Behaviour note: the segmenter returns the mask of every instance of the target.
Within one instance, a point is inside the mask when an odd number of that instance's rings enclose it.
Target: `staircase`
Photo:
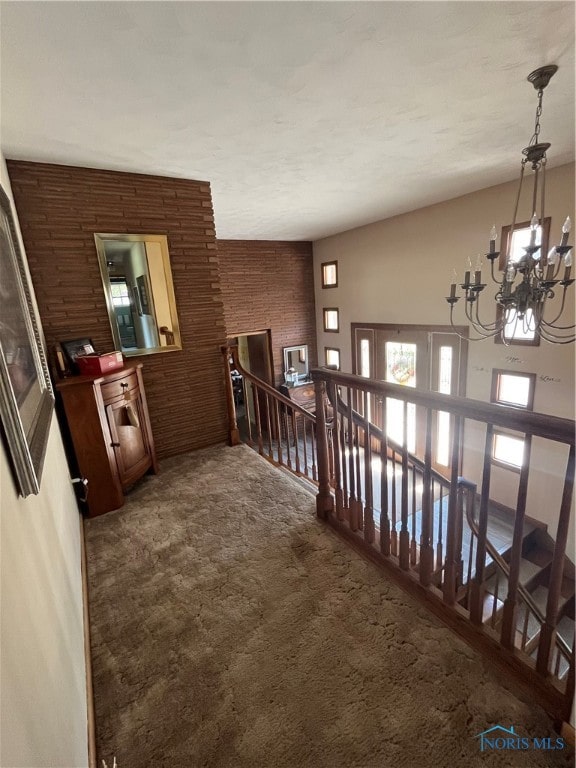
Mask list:
[[[522,599],[516,611],[515,622],[514,647],[536,660],[541,632],[549,597],[549,583],[554,552],[554,542],[543,526],[530,522],[525,522],[523,531],[518,573],[518,591]],[[508,512],[492,507],[489,514],[487,541],[499,556],[498,561],[487,555],[483,579],[482,625],[498,633],[503,629],[504,601],[510,590],[509,576],[514,534],[513,510]],[[570,668],[570,655],[575,633],[575,618],[574,611],[576,591],[574,564],[566,557],[561,584],[556,629],[556,650],[552,665],[553,676],[560,681],[566,681]],[[466,607],[468,592],[464,583],[460,591],[460,603]]]
[[[365,556],[491,660],[500,670],[528,688],[530,695],[554,717],[568,722],[574,699],[575,675],[574,642],[575,617],[574,608],[575,588],[574,565],[565,555],[571,518],[576,457],[575,423],[546,415],[414,389],[324,369],[312,370],[316,390],[315,415],[242,369],[233,348],[222,349],[227,365],[230,354],[244,379],[246,412],[246,439],[265,459],[313,483],[317,489],[317,514]],[[526,461],[517,479],[517,504],[509,510],[491,501],[491,451],[494,428],[524,434]],[[406,445],[396,443],[385,433],[387,397],[404,402],[404,420],[410,403],[424,413],[423,459],[410,454]],[[555,475],[547,477],[548,519],[556,518],[550,530],[530,517],[529,482],[533,469],[540,469],[542,448],[554,456]],[[445,478],[432,467],[432,437],[438,413],[450,414],[450,464]],[[231,445],[241,441],[230,380],[227,384]],[[463,454],[475,455],[477,483],[461,478]],[[382,428],[364,418],[370,396],[380,405]]]

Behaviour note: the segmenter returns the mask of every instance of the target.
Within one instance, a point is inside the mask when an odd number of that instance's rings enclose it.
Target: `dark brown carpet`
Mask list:
[[[246,447],[229,448],[221,446],[164,461],[160,476],[146,478],[130,495],[123,509],[86,522],[99,761],[117,756],[118,768],[388,768],[460,768],[466,766],[571,766],[568,753],[533,750],[481,753],[477,734],[499,723],[526,738],[556,736],[544,711],[515,697],[486,666],[481,657],[355,553],[315,517],[314,498],[292,478],[275,469]]]

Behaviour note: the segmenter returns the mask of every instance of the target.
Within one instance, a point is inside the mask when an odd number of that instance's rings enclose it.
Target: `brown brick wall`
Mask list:
[[[230,337],[247,332],[271,329],[273,359],[276,384],[283,382],[283,347],[308,343],[311,365],[317,365],[312,243],[306,242],[252,241],[218,240],[218,245],[221,285],[227,334]]]
[[[44,331],[49,348],[59,340],[86,336],[92,338],[97,349],[104,351],[114,349],[93,236],[95,232],[140,233],[166,234],[168,238],[183,350],[141,357],[144,378],[157,451],[160,458],[188,451],[224,440],[227,434],[222,362],[219,346],[226,339],[219,279],[210,183],[56,165],[16,161],[6,161]]]

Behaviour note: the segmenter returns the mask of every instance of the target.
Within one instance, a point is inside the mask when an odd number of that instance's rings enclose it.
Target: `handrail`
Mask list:
[[[401,400],[436,410],[449,412],[454,415],[483,422],[571,445],[576,445],[576,435],[573,421],[567,419],[508,406],[493,404],[457,396],[419,390],[362,376],[362,389],[370,393]],[[313,368],[310,373],[313,381],[329,381],[346,387],[357,388],[359,384],[357,375],[338,372],[331,369]]]
[[[244,378],[252,382],[260,389],[273,397],[282,403],[288,406],[295,412],[299,413],[308,418],[311,422],[316,423],[316,418],[314,414],[297,403],[284,395],[276,389],[258,377],[245,370],[241,365],[237,356],[237,347],[229,345],[222,348],[229,351],[233,358],[235,368],[241,373]]]
[[[542,625],[545,621],[545,617],[523,584],[518,583],[517,590],[525,602]],[[487,537],[486,540],[486,549],[494,561],[502,571],[507,578],[510,574],[510,570],[508,564]],[[474,518],[474,514],[475,504],[466,505],[466,517],[469,527],[478,540],[479,538],[479,528]],[[557,634],[556,639],[557,644],[561,649],[564,655],[569,659],[571,654],[571,648],[561,636]],[[477,485],[463,478],[459,478],[458,483],[459,486],[465,488],[476,496]]]
[[[349,410],[348,406],[338,394],[337,397],[337,411],[347,417],[351,410],[354,423],[358,426],[365,428],[369,425],[371,435],[382,442],[386,440],[388,445],[395,451],[399,453],[403,450],[403,447],[391,437],[385,434],[382,429],[375,425],[372,421],[368,421],[365,417],[353,408]],[[407,452],[407,455],[412,464],[422,471],[425,469],[425,462],[414,454]],[[431,476],[439,482],[444,484],[449,485],[450,481],[439,472],[432,467],[430,467]],[[334,404],[328,391],[328,396],[331,404],[334,408]]]

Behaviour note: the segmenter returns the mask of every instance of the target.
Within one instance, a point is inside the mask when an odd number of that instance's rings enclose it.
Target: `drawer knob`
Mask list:
[[[123,389],[125,389],[129,386],[127,382],[121,382],[120,385]]]
[[[111,442],[111,447],[120,447],[121,444],[118,442]]]

